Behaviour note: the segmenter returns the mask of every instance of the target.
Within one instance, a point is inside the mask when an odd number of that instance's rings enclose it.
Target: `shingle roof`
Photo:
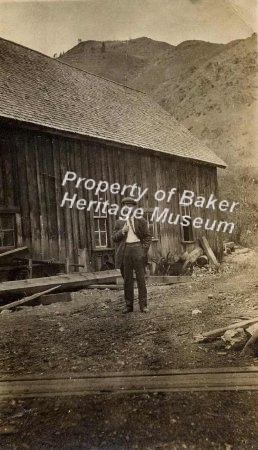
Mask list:
[[[0,116],[82,135],[103,139],[132,146],[139,147],[211,164],[225,168],[225,163],[212,151],[204,145],[168,113],[145,94],[111,81],[72,67],[59,61],[14,43],[0,39]]]

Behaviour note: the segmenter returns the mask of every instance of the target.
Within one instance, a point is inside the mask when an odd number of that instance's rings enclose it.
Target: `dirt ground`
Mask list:
[[[0,448],[6,450],[152,450],[258,450],[258,422],[257,417],[258,393],[211,392],[206,393],[161,393],[130,395],[105,395],[101,396],[26,400],[4,402],[1,406],[1,424],[7,424],[5,433],[0,433]]]
[[[135,313],[123,316],[122,311],[124,306],[123,291],[103,290],[85,290],[73,294],[73,301],[66,303],[57,303],[47,306],[23,307],[17,311],[0,315],[0,373],[13,375],[22,374],[41,374],[65,372],[110,372],[172,368],[181,368],[235,366],[258,363],[257,358],[240,359],[239,352],[226,352],[220,342],[196,344],[193,337],[199,333],[226,325],[238,320],[258,315],[257,293],[258,289],[257,252],[251,251],[245,254],[233,255],[227,258],[220,273],[214,274],[200,271],[189,283],[166,286],[149,286],[149,314],[141,314],[135,299]],[[192,312],[198,309],[201,313],[193,315]]]
[[[30,374],[52,374],[90,372],[94,373],[145,370],[257,365],[258,359],[253,357],[241,358],[239,352],[226,351],[220,341],[208,343],[195,343],[193,336],[202,332],[226,325],[242,318],[251,318],[258,315],[257,289],[258,250],[227,257],[219,274],[197,271],[190,282],[168,286],[149,286],[149,314],[140,314],[136,300],[134,314],[122,316],[123,302],[123,291],[101,290],[86,290],[75,293],[70,303],[57,303],[47,306],[24,307],[14,312],[0,314],[0,377]],[[122,394],[44,399],[12,399],[2,401],[0,405],[0,448],[6,450],[113,449],[181,449],[204,450],[208,449],[239,450],[258,450],[258,392],[235,392]],[[202,312],[196,314],[191,313],[197,309]]]

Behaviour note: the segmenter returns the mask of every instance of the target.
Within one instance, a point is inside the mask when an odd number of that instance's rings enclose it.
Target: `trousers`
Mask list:
[[[140,308],[147,307],[147,291],[145,279],[145,266],[146,256],[141,244],[136,243],[134,244],[127,244],[125,248],[122,267],[121,268],[122,275],[124,279],[124,294],[126,306],[129,309],[133,310],[134,298],[134,283],[133,274],[135,270],[138,290],[138,296]]]

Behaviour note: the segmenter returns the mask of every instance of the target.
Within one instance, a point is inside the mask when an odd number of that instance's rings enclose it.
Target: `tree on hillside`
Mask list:
[[[102,42],[101,51],[104,53],[106,51],[106,47],[105,42]]]

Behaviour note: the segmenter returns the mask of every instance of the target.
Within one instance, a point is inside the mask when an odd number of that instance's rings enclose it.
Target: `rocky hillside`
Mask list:
[[[220,173],[221,195],[225,198],[231,198],[242,201],[243,208],[240,212],[238,238],[246,241],[255,233],[258,226],[257,215],[258,193],[258,167],[257,134],[255,129],[257,106],[257,36],[254,34],[247,39],[234,41],[227,44],[217,44],[200,41],[187,41],[175,46],[145,38],[134,39],[120,42],[116,41],[101,42],[91,41],[81,42],[62,56],[62,60],[75,66],[149,93],[162,107],[171,113],[193,133],[203,141],[228,163],[229,169]]]

